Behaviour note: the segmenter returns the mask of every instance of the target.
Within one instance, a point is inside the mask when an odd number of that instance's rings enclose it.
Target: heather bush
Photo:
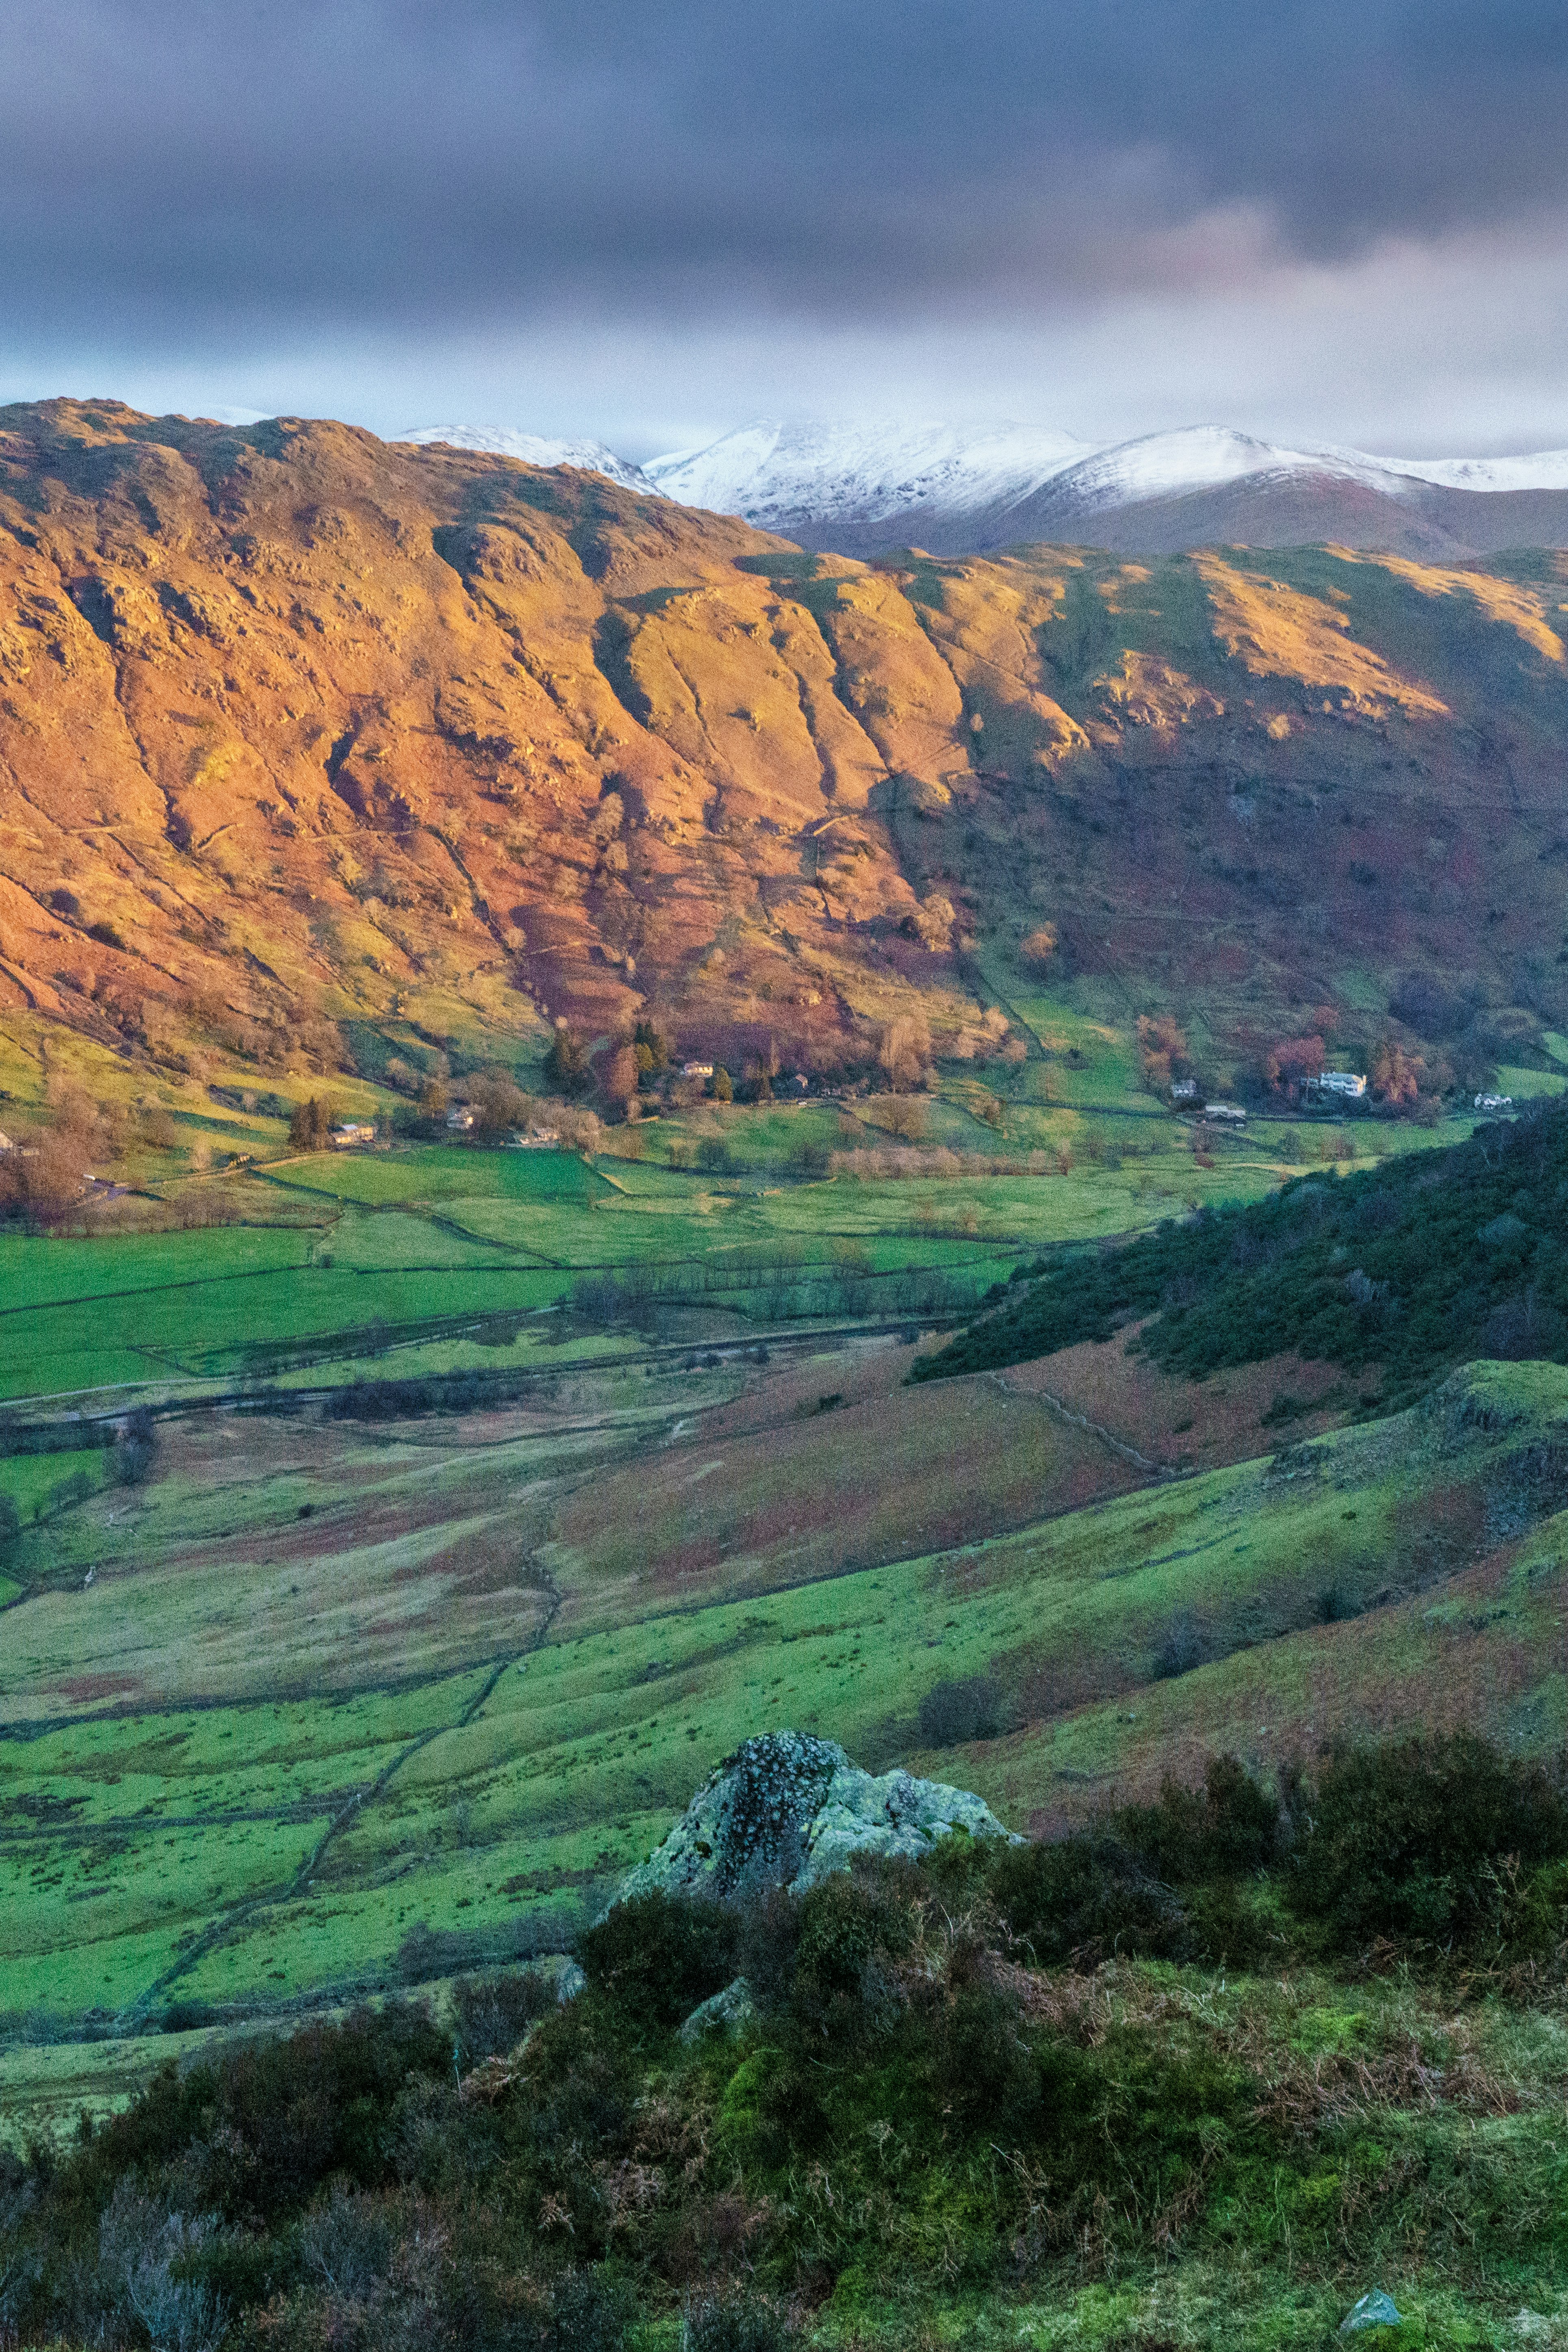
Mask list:
[[[682,2314],[680,2352],[787,2352],[795,2335],[777,2305],[757,2294],[710,2294],[689,2300]]]
[[[1006,1927],[1037,1965],[1090,1968],[1112,1957],[1186,1958],[1194,1941],[1183,1904],[1135,1853],[1112,1837],[1079,1835],[1007,1850],[997,1858],[990,1874],[990,1891]]]
[[[519,1969],[459,1979],[453,1990],[452,2000],[463,2063],[469,2067],[489,2057],[504,2053],[520,2042],[530,2026],[554,2009],[556,1998],[553,1978],[541,1969]]]
[[[641,2018],[664,2025],[675,2024],[736,1975],[742,1927],[735,1913],[713,1901],[652,1894],[622,1903],[578,1939],[577,1956],[591,1985]]]
[[[1122,1808],[1114,1817],[1115,1835],[1158,1876],[1177,1885],[1230,1877],[1264,1868],[1275,1859],[1280,1829],[1280,1808],[1278,1797],[1253,1780],[1233,1755],[1210,1759],[1201,1790],[1184,1787],[1166,1778],[1155,1804]]]
[[[1286,1885],[1290,1907],[1341,1946],[1368,1944],[1378,1938],[1444,1945],[1507,1928],[1501,1868],[1510,1863],[1525,1873],[1568,1856],[1568,1802],[1561,1786],[1540,1766],[1507,1757],[1468,1734],[1347,1749],[1331,1757],[1316,1783]]]
[[[850,2042],[885,2019],[900,1999],[894,1964],[907,1954],[915,1939],[917,1920],[910,1892],[897,1872],[864,1868],[825,1879],[802,1897],[791,2002],[795,2022],[810,2037],[834,2042]]]

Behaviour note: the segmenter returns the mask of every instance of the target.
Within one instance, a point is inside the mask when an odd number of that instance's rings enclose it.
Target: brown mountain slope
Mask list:
[[[986,985],[1006,985],[1017,937],[1050,919],[1073,969],[1116,971],[1134,1008],[1191,1008],[1232,1045],[1320,1001],[1377,1012],[1410,970],[1533,1018],[1562,1018],[1563,878],[1568,865],[1566,584],[1550,558],[1479,572],[1319,551],[1253,558],[1235,550],[1139,564],[1068,550],[889,568],[803,555],[741,524],[477,453],[384,445],[350,427],[279,421],[243,430],[61,401],[0,411],[0,1015],[15,1034],[61,1023],[132,1054],[175,1058],[191,1034],[218,1034],[265,1066],[304,1066],[336,1051],[328,1014],[370,1063],[401,1034],[536,1054],[551,1017],[601,1035],[652,1010],[684,1050],[835,1065],[866,1059],[885,1024],[914,1013],[942,1055],[981,1049]]]

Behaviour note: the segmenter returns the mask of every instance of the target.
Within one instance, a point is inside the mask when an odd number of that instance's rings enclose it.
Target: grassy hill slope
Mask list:
[[[560,1412],[433,1435],[426,1426],[226,1432],[182,1445],[123,1533],[111,1496],[91,1507],[70,1549],[108,1558],[91,1590],[61,1568],[6,1613],[9,1737],[0,1743],[3,1954],[12,2005],[137,2016],[179,1997],[255,2009],[552,1940],[656,1840],[710,1767],[754,1729],[794,1724],[980,1790],[1019,1828],[1080,1818],[1113,1782],[1134,1792],[1224,1747],[1266,1768],[1341,1731],[1390,1733],[1409,1718],[1487,1728],[1525,1750],[1559,1744],[1566,1724],[1561,1546],[1568,1372],[1540,1364],[1471,1369],[1405,1414],[1191,1478],[1157,1480],[982,1380],[948,1430],[966,1470],[970,1539],[934,1549],[921,1531],[933,1503],[895,1447],[908,1390],[832,1413],[816,1447],[820,1497],[766,1484],[815,1381],[733,1364],[705,1374],[580,1370]],[[865,1492],[854,1545],[820,1540],[845,1515],[831,1480],[833,1451]],[[646,1493],[639,1558],[627,1558],[620,1466]],[[1017,1524],[1025,1463],[1043,1515]]]

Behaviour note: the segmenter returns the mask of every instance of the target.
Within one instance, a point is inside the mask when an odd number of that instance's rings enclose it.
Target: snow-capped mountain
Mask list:
[[[1332,445],[1277,446],[1219,425],[1202,425],[1098,447],[1046,429],[1011,425],[971,431],[941,425],[884,429],[822,425],[786,426],[764,421],[727,434],[710,445],[649,461],[643,470],[663,492],[682,502],[735,513],[812,548],[862,555],[912,543],[940,553],[965,553],[1029,541],[1077,541],[1149,553],[1226,541],[1279,545],[1327,540],[1426,556],[1485,551],[1510,545],[1568,542],[1568,451],[1489,459],[1390,459]]]
[[[643,469],[668,495],[685,504],[742,513],[760,527],[788,531],[792,521],[809,516],[818,529],[837,522],[868,528],[921,511],[976,510],[1025,499],[1066,467],[1092,455],[1094,446],[1047,428],[1005,425],[972,431],[943,425],[887,428],[819,425],[787,425],[764,420],[728,434],[704,447],[654,459]]]
[[[1531,544],[1568,545],[1568,450],[1489,458],[1417,459],[1379,457],[1333,444],[1276,445],[1218,425],[1204,425],[1099,446],[1047,427],[1023,425],[790,424],[761,419],[705,444],[634,466],[597,442],[452,424],[415,428],[401,437],[514,457],[532,465],[584,467],[638,493],[733,515],[818,551],[866,556],[909,544],[952,555],[1048,540],[1152,553],[1229,541],[1274,546],[1327,541],[1438,560]]]
[[[1404,473],[1431,484],[1473,491],[1505,493],[1568,488],[1568,448],[1523,456],[1486,458],[1380,461],[1390,470]]]
[[[555,439],[504,429],[457,425],[441,425],[411,429],[397,436],[404,441],[425,445],[442,443],[457,447],[514,457],[531,465],[544,467],[565,466],[598,472],[619,485],[644,495],[664,495],[644,470],[622,459],[600,442],[589,439]]]

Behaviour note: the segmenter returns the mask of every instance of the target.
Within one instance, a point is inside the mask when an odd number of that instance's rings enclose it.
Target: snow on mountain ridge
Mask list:
[[[1387,459],[1377,461],[1389,470],[1441,487],[1481,492],[1500,493],[1568,488],[1568,448],[1511,457],[1426,460]]]
[[[1481,551],[1523,531],[1556,544],[1568,531],[1568,513],[1552,510],[1568,499],[1568,449],[1497,457],[1410,460],[1331,444],[1279,445],[1212,422],[1098,446],[1050,428],[1006,422],[980,427],[937,423],[872,425],[760,418],[705,443],[632,465],[598,442],[453,424],[416,428],[403,439],[493,452],[536,465],[588,467],[635,492],[744,519],[808,547],[872,556],[892,544],[917,543],[948,554],[1044,540],[1158,548],[1234,537],[1272,545],[1328,537],[1427,555]]]
[[[545,467],[568,466],[600,473],[623,487],[644,495],[665,495],[643,469],[624,460],[599,442],[583,438],[555,439],[507,429],[451,425],[415,427],[396,437],[404,441],[426,446],[438,443],[485,453],[512,457],[527,464]]]
[[[1294,449],[1269,444],[1222,425],[1201,425],[1142,437],[1098,451],[1059,477],[1062,488],[1072,488],[1086,505],[1125,502],[1215,488],[1248,478],[1316,472],[1385,486],[1390,469],[1384,463],[1356,451],[1327,446]]]
[[[1051,429],[1006,424],[972,431],[947,425],[867,427],[824,423],[791,425],[761,419],[702,447],[651,459],[644,471],[679,502],[736,513],[765,527],[775,519],[807,512],[826,522],[839,518],[868,523],[926,506],[977,508],[1013,503],[1092,452],[1093,446]]]
[[[1006,425],[970,431],[948,425],[881,428],[823,424],[792,426],[761,419],[706,445],[649,460],[643,471],[679,502],[742,514],[755,524],[785,531],[801,523],[821,531],[839,523],[868,527],[897,517],[912,521],[923,511],[1001,518],[1049,482],[1054,501],[1082,513],[1226,488],[1243,481],[1323,476],[1407,500],[1424,485],[1486,493],[1568,488],[1568,449],[1511,457],[1423,460],[1384,457],[1335,444],[1281,446],[1218,425],[1195,425],[1098,446],[1045,428]]]

